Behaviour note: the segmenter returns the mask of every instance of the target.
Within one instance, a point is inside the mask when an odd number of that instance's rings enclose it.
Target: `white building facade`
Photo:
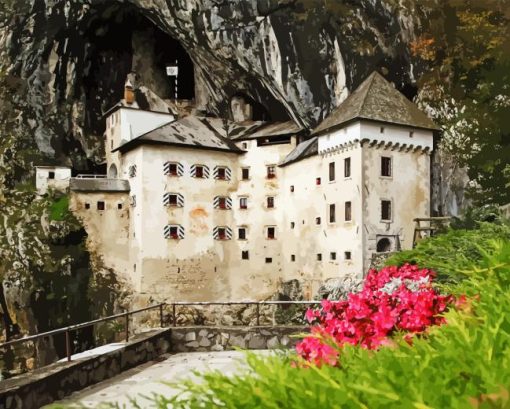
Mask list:
[[[94,248],[103,255],[104,264],[129,279],[137,292],[150,295],[160,300],[231,300],[264,299],[277,292],[282,282],[296,279],[302,283],[306,298],[311,298],[324,281],[348,276],[361,276],[366,273],[373,253],[404,249],[412,246],[415,217],[428,217],[430,204],[430,161],[435,125],[378,74],[374,73],[345,101],[309,135],[293,123],[227,123],[219,119],[188,116],[178,119],[172,113],[143,111],[123,102],[108,113],[105,137],[108,178],[100,182],[72,180],[72,210],[83,219]]]

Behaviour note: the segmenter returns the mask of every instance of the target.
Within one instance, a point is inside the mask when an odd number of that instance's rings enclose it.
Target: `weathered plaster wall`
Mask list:
[[[125,279],[130,277],[131,273],[129,261],[129,222],[130,218],[128,202],[128,197],[127,193],[103,192],[71,192],[69,208],[82,222],[88,235],[87,242],[88,251],[97,258],[92,261],[100,264],[100,267],[111,269]],[[98,210],[97,205],[102,200],[105,204],[105,210]],[[91,208],[86,208],[87,203]],[[121,210],[117,207],[121,205]]]
[[[39,194],[43,194],[47,193],[48,189],[52,189],[62,191],[66,191],[69,186],[69,180],[71,176],[71,169],[62,167],[36,167],[36,188]],[[49,180],[49,175],[50,171],[54,173],[54,178]]]

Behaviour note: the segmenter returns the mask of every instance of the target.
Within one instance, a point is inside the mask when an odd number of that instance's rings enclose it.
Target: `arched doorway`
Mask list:
[[[389,238],[381,238],[377,243],[377,247],[376,251],[379,253],[386,252],[390,252],[392,248],[392,244]]]
[[[111,164],[108,171],[108,178],[117,178],[118,172],[117,173],[117,168],[115,164]]]

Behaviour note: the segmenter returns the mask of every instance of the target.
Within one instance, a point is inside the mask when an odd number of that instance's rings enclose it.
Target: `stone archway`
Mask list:
[[[117,168],[115,164],[111,164],[108,170],[108,178],[112,178],[114,179],[118,177],[118,173]]]
[[[392,250],[392,244],[390,239],[386,237],[383,237],[385,238],[381,238],[377,243],[377,247],[376,250],[378,253],[389,252]]]

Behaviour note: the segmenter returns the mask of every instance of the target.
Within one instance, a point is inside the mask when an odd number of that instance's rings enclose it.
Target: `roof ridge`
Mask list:
[[[367,97],[372,86],[375,78],[376,78],[377,74],[383,76],[376,71],[373,71],[372,73],[364,82],[367,82],[367,88],[364,95],[362,100],[358,111],[357,114],[359,116],[363,110]],[[362,85],[363,87],[363,83],[357,88],[359,89]],[[352,93],[355,94],[356,90]]]

